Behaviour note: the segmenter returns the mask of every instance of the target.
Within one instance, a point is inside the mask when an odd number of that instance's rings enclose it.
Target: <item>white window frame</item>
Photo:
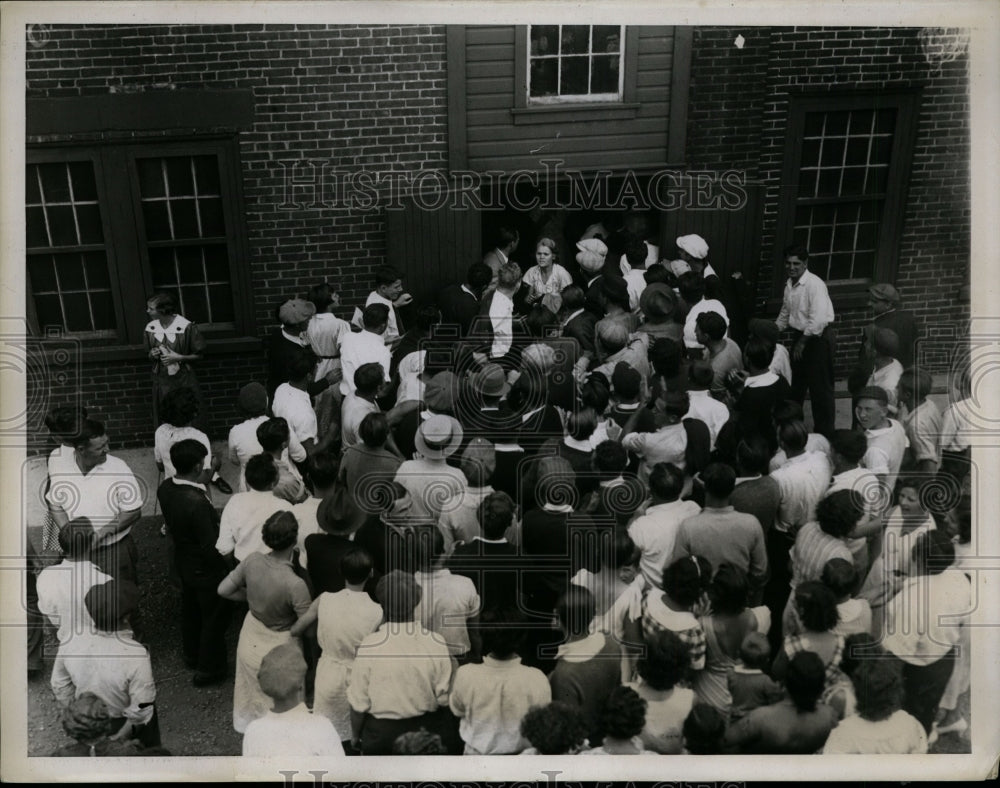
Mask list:
[[[527,25],[526,66],[527,92],[527,106],[540,106],[558,104],[604,103],[621,103],[624,98],[624,73],[626,65],[625,56],[626,41],[625,37],[626,29],[624,25],[619,26],[619,43],[618,88],[617,93],[604,93],[598,94],[586,93],[532,97],[531,92],[531,25]],[[564,57],[579,57],[580,53],[567,56],[558,51],[555,55],[535,56],[536,59],[556,60],[558,65],[556,81],[557,89],[561,82],[561,62]],[[596,53],[592,51],[594,25],[589,25],[590,37],[588,44],[588,86],[592,67],[592,58],[596,55],[604,55],[608,53]],[[561,30],[564,25],[558,25],[559,33],[559,43],[561,49]]]

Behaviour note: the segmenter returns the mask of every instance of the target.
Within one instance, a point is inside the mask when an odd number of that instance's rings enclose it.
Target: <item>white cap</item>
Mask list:
[[[707,257],[709,249],[707,242],[700,236],[696,234],[681,236],[676,239],[676,245],[681,249],[696,259],[703,259]]]

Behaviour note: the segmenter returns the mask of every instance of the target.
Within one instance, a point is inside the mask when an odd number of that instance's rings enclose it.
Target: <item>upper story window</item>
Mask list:
[[[528,105],[539,105],[561,103],[618,102],[623,99],[625,32],[624,26],[590,25],[530,25],[528,33]]]
[[[916,120],[917,94],[903,92],[792,97],[790,105],[779,227],[782,244],[793,240],[805,244],[810,254],[809,269],[836,288],[866,288],[871,281],[893,282]],[[776,286],[783,284],[783,274]]]

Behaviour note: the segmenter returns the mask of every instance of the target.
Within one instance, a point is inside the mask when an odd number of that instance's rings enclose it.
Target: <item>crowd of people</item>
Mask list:
[[[232,720],[246,755],[515,754],[921,753],[939,736],[968,729],[958,700],[969,688],[968,615],[972,607],[969,469],[969,377],[955,379],[944,414],[930,397],[933,378],[913,362],[918,329],[892,284],[875,283],[850,385],[852,422],[836,424],[834,367],[837,315],[804,246],[789,246],[783,305],[774,320],[751,314],[740,277],[715,274],[705,238],[686,234],[666,256],[629,220],[611,231],[599,224],[584,231],[570,260],[565,238],[537,237],[527,271],[512,259],[522,240],[515,230],[501,229],[496,248],[428,303],[412,302],[397,271],[380,266],[366,303],[345,320],[335,288],[324,282],[281,304],[267,348],[267,378],[239,389],[226,457],[212,456],[195,369],[205,343],[168,293],[149,299],[149,347],[158,407],[154,457],[164,477],[156,493],[181,598],[181,653],[197,688],[234,680]],[[130,531],[142,512],[140,488],[127,464],[109,454],[105,425],[76,408],[56,407],[46,423],[57,446],[50,455],[46,544],[64,557],[33,578],[39,611],[56,627],[60,648],[50,680],[73,744],[59,754],[162,754],[153,675],[138,609],[137,552]],[[233,492],[218,471],[229,461],[237,488],[219,512],[211,488]],[[241,626],[235,656],[224,637],[233,620]]]

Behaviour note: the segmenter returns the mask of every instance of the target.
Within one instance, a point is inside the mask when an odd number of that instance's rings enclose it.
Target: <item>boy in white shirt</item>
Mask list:
[[[347,691],[357,649],[363,639],[374,632],[382,622],[383,614],[381,606],[372,600],[365,590],[365,585],[374,572],[371,555],[361,547],[353,547],[340,558],[340,569],[345,581],[345,588],[335,593],[325,592],[315,599],[309,609],[291,628],[292,637],[302,636],[314,623],[318,625],[317,638],[323,652],[316,669],[315,692],[313,710],[316,715],[326,717],[332,722],[340,740],[349,744],[351,739],[351,708],[347,698]]]
[[[270,650],[263,658],[258,674],[259,687],[273,700],[272,709],[264,716],[249,723],[244,734],[242,752],[244,756],[264,757],[273,756],[343,756],[344,751],[333,725],[325,716],[311,713],[303,700],[303,685],[307,667],[298,642],[293,640]]]

